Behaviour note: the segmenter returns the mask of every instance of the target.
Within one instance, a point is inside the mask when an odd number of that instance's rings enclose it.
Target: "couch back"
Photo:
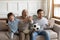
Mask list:
[[[8,30],[8,26],[7,25],[6,20],[0,20],[0,31],[7,31]]]

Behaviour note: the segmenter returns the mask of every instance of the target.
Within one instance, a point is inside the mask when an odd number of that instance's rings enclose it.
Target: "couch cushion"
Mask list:
[[[55,39],[53,40],[57,39],[57,33],[51,30],[46,30],[46,33],[47,31],[50,35],[50,39],[52,40]],[[42,36],[37,36],[37,40],[44,40],[44,37]]]
[[[50,39],[53,40],[59,40],[57,39]]]
[[[37,36],[36,40],[44,40],[45,39],[44,36]]]
[[[5,34],[8,32],[0,32],[0,40],[9,40],[9,37]],[[16,35],[14,35],[14,40],[19,40],[19,37]]]
[[[8,30],[8,27],[5,20],[0,20],[0,31],[3,30]]]
[[[37,40],[45,40],[44,36],[37,36]],[[59,39],[53,38],[50,40],[57,40]]]
[[[57,33],[51,30],[45,30],[50,34],[50,38],[53,39],[57,38],[58,37]]]
[[[0,40],[8,40],[8,38],[5,34],[5,32],[0,32]]]

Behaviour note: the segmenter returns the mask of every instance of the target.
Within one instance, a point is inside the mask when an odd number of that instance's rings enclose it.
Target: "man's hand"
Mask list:
[[[30,22],[33,20],[32,16],[29,16],[28,18]]]

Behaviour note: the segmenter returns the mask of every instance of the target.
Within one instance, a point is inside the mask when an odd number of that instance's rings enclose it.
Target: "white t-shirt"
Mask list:
[[[44,17],[41,18],[43,19],[37,19],[39,18],[35,19],[34,18],[34,23],[38,23],[39,26],[40,24],[41,31],[42,29],[43,31],[44,27],[45,29],[48,24],[48,20]]]

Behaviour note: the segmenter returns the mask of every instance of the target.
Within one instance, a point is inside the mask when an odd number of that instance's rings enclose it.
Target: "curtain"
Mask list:
[[[48,4],[48,19],[51,19],[52,15],[52,0],[46,0],[48,1],[47,6]]]

